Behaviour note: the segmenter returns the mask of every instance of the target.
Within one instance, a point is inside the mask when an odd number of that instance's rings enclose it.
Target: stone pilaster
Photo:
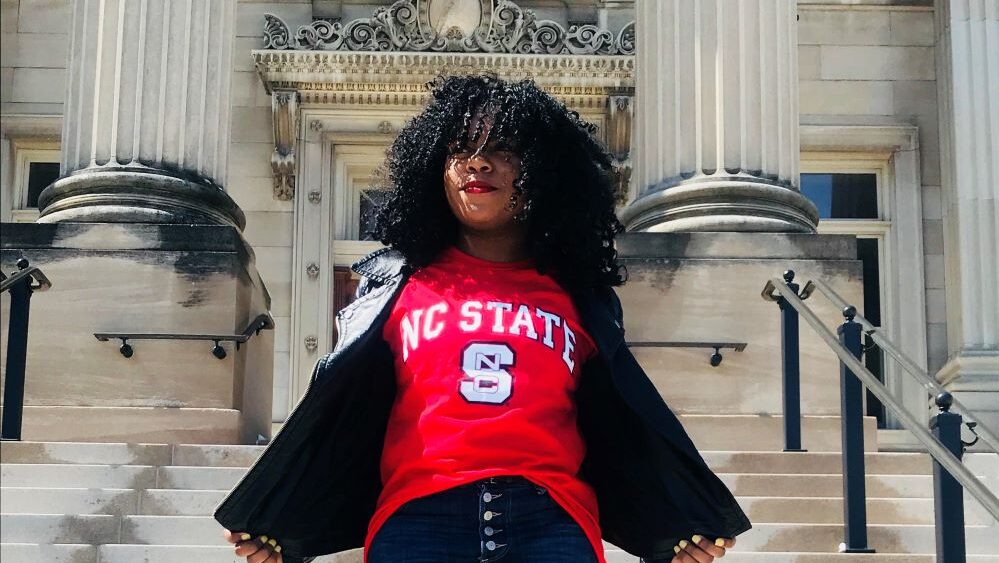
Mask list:
[[[220,185],[225,180],[230,114],[230,81],[234,38],[235,0],[74,0],[68,80],[62,141],[62,177],[40,196],[41,222],[130,222],[227,224],[243,228],[244,215]]]
[[[813,204],[799,193],[796,0],[636,0],[637,47],[636,76],[636,129],[633,149],[635,198],[622,213],[622,220],[630,231],[737,231],[814,232],[819,217]]]
[[[943,182],[948,334],[950,360],[936,376],[971,409],[980,411],[995,432],[999,427],[999,97],[999,0],[937,0],[938,43],[938,82],[940,105]]]

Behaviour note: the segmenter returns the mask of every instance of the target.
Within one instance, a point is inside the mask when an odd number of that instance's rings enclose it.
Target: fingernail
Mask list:
[[[251,535],[247,533],[244,533],[240,535],[240,539],[243,541],[245,541],[251,539]]]
[[[674,552],[678,554],[680,552],[680,548],[676,546],[674,546]]]
[[[685,548],[688,543],[686,540],[682,540],[679,542],[679,546],[681,549]]]
[[[275,546],[274,550],[276,553],[280,553],[282,551],[282,547],[280,545],[276,545],[278,546]]]
[[[267,543],[274,547],[277,545],[276,539],[271,538]]]
[[[721,547],[725,545],[725,542],[723,538],[719,538],[714,541],[715,545]]]
[[[702,539],[703,539],[702,536],[698,535],[694,535],[692,538],[693,543],[695,544],[699,544]]]
[[[261,535],[263,536],[260,536],[259,540],[263,545],[263,543],[267,543],[269,538],[265,535]]]

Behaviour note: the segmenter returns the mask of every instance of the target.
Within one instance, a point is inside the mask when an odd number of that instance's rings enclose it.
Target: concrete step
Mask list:
[[[98,544],[119,542],[121,523],[121,517],[110,515],[58,515],[36,514],[0,514],[0,541],[5,543],[70,544]]]
[[[214,546],[107,544],[98,546],[75,544],[39,544],[5,543],[0,545],[0,559],[5,563],[174,563],[182,561],[195,561],[199,563],[245,563],[245,558],[235,558],[230,547]],[[722,560],[726,563],[936,563],[935,555],[893,554],[880,553],[868,554],[812,553],[791,552],[787,553],[749,553],[732,551]],[[361,563],[362,557],[360,549],[317,558],[314,563]],[[619,550],[609,548],[604,551],[608,563],[638,563],[638,558]],[[999,563],[999,556],[983,555],[968,555],[968,563]]]
[[[837,552],[839,544],[843,542],[843,525],[815,524],[780,524],[754,523],[754,527],[738,538],[738,550],[757,553],[762,552]],[[868,525],[868,544],[878,552],[905,554],[935,554],[935,531],[933,525]],[[967,554],[992,555],[999,553],[999,536],[992,527],[965,525]]]
[[[826,475],[791,474],[735,474],[719,473],[718,475],[736,496],[772,496],[778,491],[781,496],[806,498],[813,497],[842,497],[842,476],[834,474]],[[866,486],[867,495],[872,498],[933,498],[932,477],[927,475],[867,475]]]
[[[230,490],[246,472],[246,467],[193,467],[171,466],[162,467],[122,465],[32,464],[5,464],[0,467],[0,477],[5,486],[13,487],[90,488],[120,488],[143,489],[163,488],[213,490]]]
[[[714,472],[721,473],[801,474],[842,474],[842,457],[840,453],[824,452],[803,452],[799,453],[777,452],[730,452],[709,451],[700,453]],[[911,453],[890,453],[870,452],[865,455],[865,468],[867,473],[882,475],[932,475],[931,457],[927,454]]]
[[[129,489],[41,488],[19,487],[2,487],[0,491],[0,512],[11,514],[95,514],[128,515],[209,516],[226,495],[228,491],[216,490],[192,490],[158,489],[137,490]]]
[[[738,501],[753,523],[788,523],[843,524],[843,498],[757,497],[737,497]],[[915,498],[870,498],[866,498],[867,520],[870,524],[914,524],[933,525],[935,516],[933,499]],[[989,525],[994,521],[989,514],[977,504],[966,500],[965,521],[966,525]]]
[[[100,563],[98,548],[88,544],[63,544],[11,543],[5,542],[0,544],[0,561],[6,563]]]
[[[817,553],[791,552],[779,553],[768,552],[762,553],[753,553],[730,551],[721,559],[715,560],[719,563],[936,563],[936,555],[898,554],[877,553],[871,554]],[[606,563],[638,563],[639,559],[625,552],[617,550],[605,550]],[[967,555],[967,563],[999,563],[999,557],[988,555]]]
[[[119,466],[105,465],[35,464],[3,464],[0,468],[0,481],[6,487],[39,487],[114,488],[135,489],[156,488],[157,467],[151,466],[123,465]]]
[[[0,463],[63,464],[161,465],[236,467],[247,467],[253,463],[263,450],[264,446],[239,445],[159,444],[96,443],[78,442],[4,442],[0,450]]]
[[[172,563],[185,562],[208,563],[246,563],[246,558],[236,558],[231,547],[221,546],[108,544],[99,546],[75,544],[54,544],[2,543],[0,547],[0,559],[5,563]],[[361,563],[361,550],[353,550],[346,552],[316,558],[313,563]]]
[[[138,513],[140,490],[117,488],[48,488],[26,487],[1,487],[0,492],[0,513],[11,514],[78,514],[83,515],[96,514],[121,515]]]
[[[186,516],[210,516],[228,492],[223,490],[151,489],[145,490],[119,489],[40,488],[4,487],[0,489],[0,512],[11,514],[84,514]],[[806,503],[799,497],[749,497],[737,498],[753,523],[820,523],[837,524],[843,521],[842,498],[808,498]],[[868,521],[873,524],[934,524],[933,499],[912,498],[867,498]],[[988,514],[975,503],[968,501],[966,523],[973,525],[985,525],[992,521]]]
[[[247,470],[241,467],[123,466],[52,464],[5,464],[0,469],[3,484],[10,487],[99,488],[230,490]],[[820,475],[798,474],[718,473],[720,477],[737,496],[771,496],[778,491],[784,496],[803,497],[836,497],[842,494],[842,476],[835,474]],[[932,498],[932,477],[928,475],[867,475],[867,492],[871,498]]]
[[[211,517],[179,516],[123,516],[96,515],[76,516],[24,514],[4,514],[0,517],[4,543],[80,543],[95,544],[118,543],[153,545],[168,545],[182,541],[185,545],[224,546],[220,528]],[[738,550],[749,552],[822,552],[835,553],[843,538],[843,525],[813,524],[778,524],[756,523],[753,529],[739,537]],[[934,528],[929,525],[868,525],[869,545],[882,553],[934,554]],[[999,553],[999,537],[991,527],[965,526],[968,554],[989,555]]]

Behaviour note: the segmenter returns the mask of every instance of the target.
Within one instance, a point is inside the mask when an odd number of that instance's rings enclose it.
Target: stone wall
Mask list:
[[[0,0],[0,89],[0,111],[4,114],[62,114],[69,42],[70,0]]]
[[[934,14],[931,8],[920,6],[844,6],[826,5],[799,5],[799,67],[801,119],[803,123],[871,124],[905,123],[918,125],[921,167],[928,365],[932,374],[947,361],[946,315],[944,293],[943,237],[934,51]]]

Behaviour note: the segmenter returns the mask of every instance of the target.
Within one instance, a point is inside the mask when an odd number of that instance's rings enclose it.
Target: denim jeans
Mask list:
[[[595,563],[597,559],[592,546],[580,527],[551,497],[545,489],[519,477],[494,477],[464,485],[406,503],[389,517],[373,538],[368,555],[368,563]]]

